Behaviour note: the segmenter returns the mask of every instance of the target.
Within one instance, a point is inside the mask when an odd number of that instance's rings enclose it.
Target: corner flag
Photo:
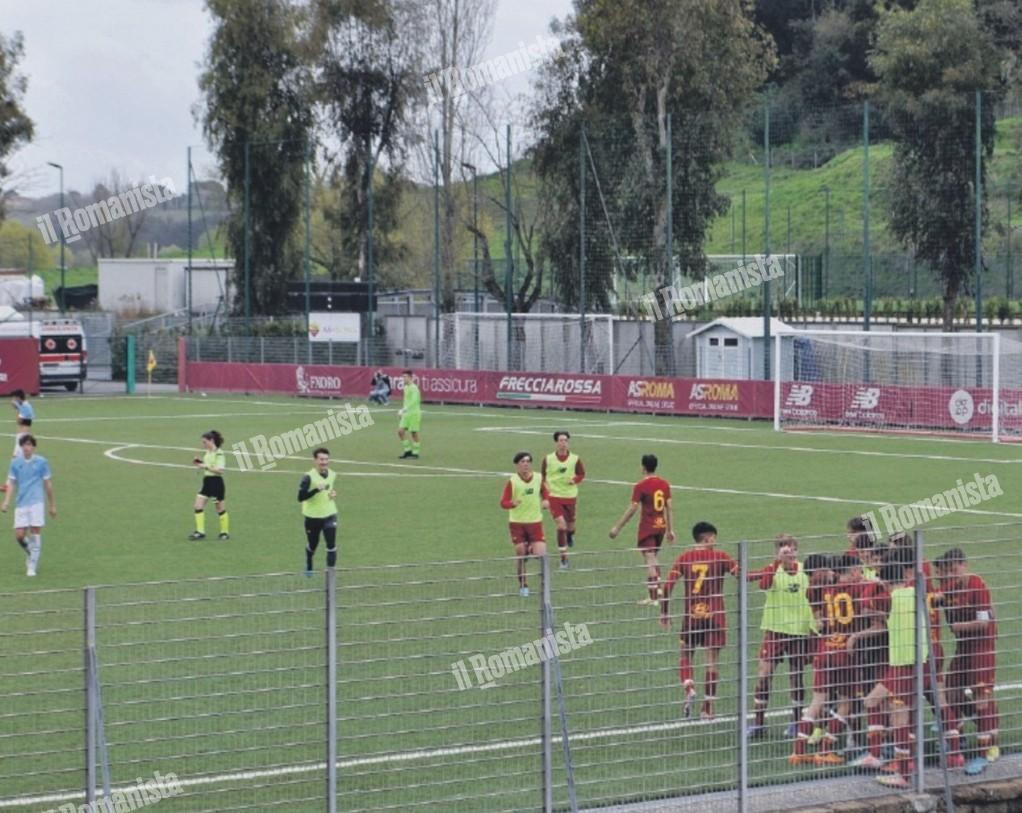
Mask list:
[[[157,364],[157,360],[153,350],[150,350],[148,356],[146,368],[147,372],[150,373],[156,368]]]

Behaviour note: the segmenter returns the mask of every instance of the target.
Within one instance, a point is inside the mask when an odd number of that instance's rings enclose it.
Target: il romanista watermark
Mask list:
[[[171,200],[176,194],[173,182],[170,178],[164,178],[157,182],[154,176],[150,176],[149,182],[75,209],[64,207],[36,217],[36,223],[46,243],[51,245],[59,242],[62,235],[66,244],[80,240],[84,232],[146,209],[153,208],[164,202]],[[53,226],[55,217],[57,229]]]
[[[971,508],[1004,494],[996,475],[985,476],[975,473],[969,482],[959,478],[954,487],[907,505],[886,504],[875,511],[867,511],[863,515],[877,531],[888,535],[904,533],[920,525],[953,512]]]
[[[482,653],[472,654],[466,661],[462,659],[451,664],[451,669],[460,690],[465,690],[474,687],[486,689],[494,687],[497,680],[515,672],[576,650],[594,643],[586,624],[574,625],[565,622],[563,630],[551,631],[541,638],[518,646],[510,647],[496,654],[488,656]]]
[[[231,445],[240,471],[247,471],[257,467],[264,471],[274,468],[279,461],[317,447],[358,430],[374,425],[373,417],[366,406],[353,407],[348,403],[343,405],[343,409],[330,409],[324,418],[273,436],[257,435]]]
[[[109,799],[103,798],[80,805],[69,803],[62,804],[59,808],[52,808],[45,813],[127,813],[154,805],[163,800],[184,793],[184,788],[175,773],[163,774],[157,770],[150,781],[137,778],[134,785],[112,790]]]
[[[645,294],[639,298],[638,302],[654,320],[667,319],[698,308],[708,303],[728,297],[760,285],[767,281],[784,278],[784,270],[776,256],[765,257],[758,254],[751,262],[728,271],[710,276],[703,281],[679,288],[673,285],[661,287],[654,292]],[[658,296],[664,301],[661,306]]]

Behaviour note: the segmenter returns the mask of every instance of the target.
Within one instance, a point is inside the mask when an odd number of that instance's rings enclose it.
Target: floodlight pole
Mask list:
[[[66,266],[65,262],[66,236],[63,228],[61,228],[60,243],[61,241],[61,250],[60,254],[61,262],[61,293],[58,305],[62,316],[65,311],[66,287]],[[65,205],[64,194],[64,170],[62,165],[54,162],[47,162],[49,166],[56,168],[59,172],[60,198],[60,207],[62,211]]]

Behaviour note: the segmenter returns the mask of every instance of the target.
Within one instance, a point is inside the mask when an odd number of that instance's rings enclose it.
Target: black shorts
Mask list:
[[[31,427],[32,423],[32,418],[25,418],[19,417],[17,421],[18,424],[25,427]]]
[[[338,524],[338,516],[335,514],[328,517],[305,517],[304,519],[306,532],[316,535],[325,530],[330,529],[336,529]]]
[[[225,497],[225,486],[223,477],[219,476],[204,476],[198,495],[220,502],[224,501]]]

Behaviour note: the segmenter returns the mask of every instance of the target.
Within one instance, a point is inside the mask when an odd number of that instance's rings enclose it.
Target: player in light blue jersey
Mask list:
[[[37,440],[30,434],[24,434],[19,442],[21,454],[12,460],[8,476],[8,486],[0,511],[6,513],[12,499],[16,494],[14,525],[16,540],[26,553],[26,574],[35,577],[41,552],[41,530],[45,523],[45,509],[48,501],[50,517],[56,517],[57,512],[48,461],[35,453]]]
[[[26,399],[24,390],[18,389],[13,392],[12,405],[16,413],[16,432],[13,457],[17,457],[21,455],[20,439],[29,432],[35,417],[34,408]]]

